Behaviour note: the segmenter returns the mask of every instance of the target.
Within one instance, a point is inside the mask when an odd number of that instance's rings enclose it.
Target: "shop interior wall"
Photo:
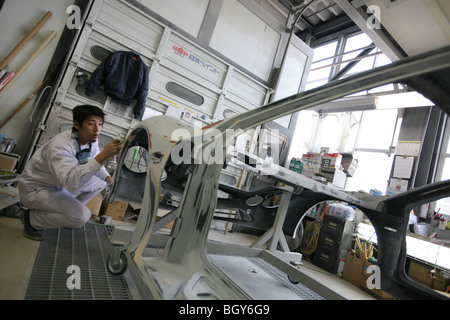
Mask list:
[[[5,1],[0,13],[0,29],[2,33],[0,40],[0,60],[5,59],[10,53],[48,11],[52,11],[52,16],[10,62],[7,66],[8,70],[15,71],[19,70],[40,46],[52,31],[56,32],[56,36],[52,40],[30,65],[0,97],[0,106],[2,111],[0,115],[0,122],[4,123],[40,85],[44,79],[61,36],[65,28],[68,16],[67,8],[75,2],[74,0],[42,0],[38,1],[30,0]],[[22,155],[26,150],[28,142],[32,134],[30,118],[34,104],[38,96],[35,96],[0,129],[0,133],[9,138],[15,139],[17,144],[13,152]]]
[[[1,48],[0,53],[0,59],[6,57],[9,52],[27,33],[47,11],[51,11],[53,15],[50,20],[46,23],[26,46],[20,52],[8,66],[12,70],[18,69],[51,31],[55,31],[57,35],[26,71],[5,94],[0,97],[0,104],[3,110],[0,120],[5,121],[30,95],[42,82],[45,78],[55,54],[56,49],[63,31],[67,31],[66,23],[69,16],[68,7],[73,4],[78,4],[78,1],[72,0],[55,1],[47,0],[41,1],[20,0],[5,2],[0,13],[0,30],[8,30],[0,39]],[[31,138],[36,133],[39,115],[33,109],[36,105],[38,96],[34,96],[0,131],[4,135],[17,141],[17,145],[13,152],[23,155],[29,150]],[[279,43],[276,49],[266,59],[272,62],[273,71],[280,66],[286,39],[283,35],[281,39],[273,39],[268,42]],[[264,18],[265,22],[270,24],[274,29],[274,34],[282,31],[282,24],[271,16],[261,7],[257,4],[251,4],[250,8]],[[273,80],[271,70],[263,70],[256,65],[254,69],[250,69],[250,74],[260,76],[262,81],[270,84]],[[209,6],[208,10],[220,8],[221,0],[215,0],[211,2],[218,4],[214,6]],[[194,35],[199,40],[207,38],[204,33]],[[253,49],[254,53],[261,52],[261,48],[258,46]],[[238,6],[244,4],[248,6],[247,2],[235,2]],[[206,3],[206,0],[192,0],[201,3]],[[258,39],[267,39],[263,36]],[[217,11],[215,15],[209,15],[217,17]],[[268,31],[265,27],[261,29]],[[249,52],[249,49],[242,52]],[[262,1],[263,5],[267,1]],[[264,43],[265,47],[269,43]],[[142,5],[146,4],[145,0]]]

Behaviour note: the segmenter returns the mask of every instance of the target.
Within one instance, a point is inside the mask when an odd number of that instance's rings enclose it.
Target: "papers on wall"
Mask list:
[[[173,117],[179,119],[181,116],[183,112],[183,111],[180,107],[172,105],[169,105],[165,115]]]
[[[419,156],[421,145],[421,141],[398,141],[395,151],[395,154],[405,156],[403,155],[410,156]]]
[[[190,110],[186,108],[185,107],[183,114],[183,119],[187,121],[191,121],[193,116],[193,112]]]
[[[103,111],[116,115],[120,117],[127,118],[132,116],[132,106],[127,106],[118,102],[114,100],[110,97],[108,96],[104,105]]]
[[[388,187],[386,193],[386,195],[390,195],[400,193],[408,190],[408,180],[402,179],[391,178],[389,181]]]
[[[413,167],[414,163],[414,157],[410,156],[396,156],[394,166],[393,177],[397,178],[408,179],[411,177]]]
[[[414,167],[414,162],[416,157],[420,156],[421,146],[421,141],[398,141],[395,151],[394,167],[393,170],[392,177],[389,181],[387,189],[386,194],[394,194],[406,191],[409,186],[409,180],[412,176]]]
[[[193,119],[194,115],[193,111],[187,108],[179,106],[176,102],[166,99],[160,96],[157,100],[168,107],[166,112],[165,115],[173,117],[178,119],[182,118],[184,120],[189,122]]]
[[[145,110],[144,114],[142,118],[142,120],[144,120],[148,118],[156,116],[163,115],[163,113],[161,112],[147,107]]]

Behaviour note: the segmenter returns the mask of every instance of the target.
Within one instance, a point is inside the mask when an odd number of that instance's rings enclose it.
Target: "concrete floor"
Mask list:
[[[0,217],[0,300],[23,300],[27,289],[28,283],[39,247],[39,242],[31,240],[23,236],[23,225],[20,219],[4,217]]]
[[[37,252],[39,248],[40,242],[29,240],[22,235],[23,226],[20,220],[16,218],[0,217],[0,300],[23,300],[25,295]],[[375,300],[375,298],[335,275],[329,273],[306,261],[302,261],[302,271],[312,278],[342,293],[348,300]],[[209,238],[215,241],[245,245],[248,245],[254,242],[256,236],[235,232],[226,234],[221,230],[210,229]]]

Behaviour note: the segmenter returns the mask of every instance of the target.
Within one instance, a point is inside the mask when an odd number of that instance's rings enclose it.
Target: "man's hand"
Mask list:
[[[95,160],[101,164],[106,161],[106,159],[118,154],[119,153],[121,149],[121,145],[125,142],[125,140],[115,139],[115,140],[107,144],[104,148],[95,158]]]
[[[113,183],[113,178],[111,176],[107,176],[105,179],[105,181],[108,185]]]

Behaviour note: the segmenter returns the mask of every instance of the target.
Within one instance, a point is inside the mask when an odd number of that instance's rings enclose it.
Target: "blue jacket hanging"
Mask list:
[[[121,51],[117,51],[110,54],[97,68],[93,73],[86,87],[86,93],[88,96],[92,94],[103,84],[105,93],[113,99],[126,105],[130,105],[132,101],[136,100],[136,104],[133,110],[134,117],[140,120],[144,112],[149,88],[149,83],[148,68],[137,53]]]

